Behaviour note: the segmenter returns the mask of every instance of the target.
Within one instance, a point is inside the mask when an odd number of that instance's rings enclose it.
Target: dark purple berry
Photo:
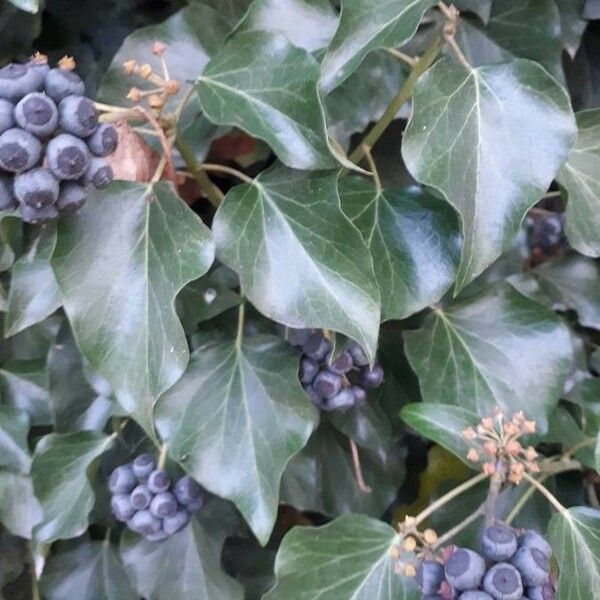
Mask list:
[[[484,578],[483,585],[485,591],[496,600],[521,600],[523,593],[523,585],[519,571],[513,566],[507,563],[500,563],[496,564],[489,569]]]
[[[367,399],[367,392],[361,387],[356,385],[352,385],[351,389],[354,396],[354,401],[356,406],[362,406],[366,403]]]
[[[384,373],[383,369],[380,364],[375,364],[371,370],[369,367],[364,367],[361,369],[360,380],[361,385],[366,388],[373,389],[377,388],[383,383],[384,377]]]
[[[13,173],[19,173],[33,168],[40,159],[42,151],[42,146],[39,140],[31,134],[19,128],[13,128],[6,131],[0,135],[0,169]]]
[[[56,129],[58,120],[58,111],[54,102],[47,95],[40,93],[31,93],[24,97],[15,107],[15,119],[20,127],[39,138],[45,138],[53,134]]]
[[[46,151],[46,156],[50,168],[57,178],[63,180],[75,180],[85,175],[90,165],[90,155],[86,144],[81,139],[69,134],[61,134],[49,141]]]
[[[132,470],[131,465],[123,465],[116,468],[111,474],[108,481],[108,489],[114,494],[130,493],[137,483],[137,482]]]
[[[348,349],[348,351],[352,357],[355,366],[359,368],[367,366],[369,363],[367,356],[362,348],[357,344],[352,344]]]
[[[549,573],[549,568],[548,559],[538,548],[522,546],[511,559],[511,563],[519,570],[524,584],[529,587],[533,587],[542,585],[547,581]]]
[[[329,362],[328,368],[334,373],[341,375],[348,373],[353,367],[353,359],[348,351],[344,350],[335,360]]]
[[[171,535],[183,529],[187,525],[190,520],[190,514],[186,510],[182,509],[177,511],[175,515],[163,519],[163,528],[165,532]]]
[[[303,384],[308,384],[312,382],[319,371],[319,367],[317,363],[313,360],[307,357],[303,357],[300,362],[299,376],[300,380]]]
[[[59,213],[55,205],[50,205],[40,208],[36,208],[23,204],[19,205],[19,211],[22,221],[33,224],[41,224],[46,223],[58,217]]]
[[[135,458],[132,464],[133,471],[136,477],[141,481],[146,481],[150,475],[156,468],[156,461],[153,455],[149,453],[143,453]]]
[[[7,100],[0,99],[0,134],[14,127],[15,122],[14,117],[14,107],[12,103]]]
[[[56,205],[59,210],[64,214],[73,214],[83,207],[87,199],[87,193],[84,187],[77,183],[73,182],[62,182],[60,186],[60,190]]]
[[[147,485],[149,489],[152,493],[157,494],[165,492],[169,489],[170,485],[170,478],[166,471],[162,469],[155,469],[149,476]]]
[[[153,494],[151,492],[145,484],[140,484],[135,487],[131,493],[130,498],[131,505],[137,510],[142,510],[148,508],[153,498]]]
[[[129,494],[123,493],[125,494],[116,494],[111,497],[111,508],[114,515],[120,522],[126,522],[133,516],[136,511],[131,504]]]
[[[323,397],[326,398],[331,398],[337,394],[340,390],[342,385],[342,377],[325,369],[319,373],[315,378],[312,385],[315,391]]]
[[[416,577],[417,584],[424,594],[433,594],[437,593],[444,578],[444,567],[436,561],[428,560],[423,560],[420,564],[417,570]]]
[[[479,586],[483,578],[486,568],[484,559],[477,553],[465,548],[458,548],[452,553],[445,566],[445,573],[448,583],[455,589],[460,591],[464,590],[475,589]]]
[[[347,410],[353,407],[355,402],[354,395],[350,388],[343,389],[334,396],[330,398],[323,404],[322,408],[327,411],[340,410]]]
[[[0,173],[0,210],[10,210],[15,209],[18,205],[17,199],[14,195],[13,178],[12,176],[4,175]]]
[[[57,104],[65,98],[69,96],[82,96],[85,91],[85,85],[79,76],[72,71],[56,68],[49,71],[45,78],[45,91]]]
[[[60,128],[65,132],[69,133],[82,138],[86,138],[92,135],[95,131],[98,124],[98,112],[93,102],[89,99],[83,96],[77,96],[73,95],[67,97],[60,101],[58,108]]]
[[[26,65],[12,63],[0,69],[0,97],[9,101],[15,103],[28,94],[32,92],[40,91],[40,82],[39,78],[34,70],[29,69]]]
[[[496,524],[485,529],[481,542],[483,554],[486,559],[496,562],[501,562],[510,559],[517,550],[517,536],[513,529],[502,524]]]
[[[93,134],[86,140],[90,150],[96,157],[105,157],[113,153],[116,149],[118,145],[118,133],[115,127],[109,124],[101,123],[97,128]]]
[[[84,176],[84,183],[93,185],[97,189],[104,189],[114,180],[114,174],[111,166],[107,163],[105,159],[95,157],[90,160],[88,168]]]
[[[203,496],[203,490],[199,483],[190,476],[185,476],[176,481],[173,491],[179,503],[185,506]]]
[[[50,171],[45,168],[36,168],[17,175],[14,181],[14,193],[20,203],[38,209],[54,204],[57,200],[59,195],[59,183]]]
[[[315,333],[309,337],[303,346],[304,353],[310,358],[318,362],[323,361],[331,350],[331,345],[321,333]]]
[[[133,531],[146,536],[156,534],[161,531],[161,521],[152,515],[149,510],[140,510],[134,514],[132,518],[127,523],[128,527]]]
[[[177,500],[171,492],[163,492],[155,495],[150,504],[150,512],[158,518],[162,518],[173,515],[176,513],[178,506]]]

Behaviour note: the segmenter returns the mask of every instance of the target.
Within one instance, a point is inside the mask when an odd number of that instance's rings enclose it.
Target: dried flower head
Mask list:
[[[147,63],[140,66],[139,71],[140,76],[145,79],[149,78],[152,73],[152,67],[148,64]]]
[[[166,44],[163,43],[158,41],[155,41],[152,45],[152,53],[156,56],[161,56],[165,52],[167,48]]]
[[[65,56],[59,60],[58,63],[58,67],[63,70],[71,71],[75,70],[76,66],[76,63],[73,57],[69,56]]]
[[[136,87],[132,87],[129,91],[126,97],[129,100],[135,103],[139,103],[141,101],[142,95],[140,90]]]
[[[31,61],[37,64],[48,64],[48,56],[39,52],[35,52],[31,57]]]
[[[123,70],[126,75],[131,75],[135,72],[137,68],[137,64],[135,60],[127,60],[123,65]]]
[[[171,95],[175,95],[180,91],[181,87],[180,83],[178,81],[174,80],[171,79],[166,82],[164,87],[166,94]]]

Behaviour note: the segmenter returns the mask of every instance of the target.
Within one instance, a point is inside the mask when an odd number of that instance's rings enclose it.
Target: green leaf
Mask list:
[[[90,541],[85,540],[73,548],[66,551],[53,554],[46,563],[40,583],[40,588],[47,600],[71,600],[75,597],[79,600],[137,600],[138,596],[133,588],[123,567],[112,548],[108,542]]]
[[[454,454],[469,467],[473,468],[473,463],[467,460],[467,453],[475,444],[465,439],[462,433],[467,427],[475,427],[481,419],[477,414],[461,406],[423,403],[414,403],[402,407],[401,417],[407,424],[427,439],[431,440],[444,447]]]
[[[22,10],[34,14],[39,11],[40,4],[40,0],[9,0],[13,5]]]
[[[394,561],[391,555],[391,548],[398,540],[396,531],[390,525],[359,515],[346,515],[329,524],[318,528],[294,528],[284,539],[277,555],[275,569],[278,583],[264,598],[268,600],[306,600],[325,597],[329,600],[416,600],[420,595],[413,579],[394,573]]]
[[[600,586],[600,510],[580,506],[554,515],[550,523],[548,531],[549,540],[556,555],[560,569],[560,575],[558,585],[557,600],[586,600],[594,597]]]
[[[502,283],[447,308],[439,308],[426,317],[422,329],[405,332],[406,353],[413,368],[418,375],[424,402],[461,406],[476,413],[480,417],[489,416],[497,406],[511,413],[523,409],[528,417],[536,420],[539,432],[547,431],[548,418],[558,402],[565,380],[570,373],[573,352],[569,332],[558,317],[546,308],[524,297],[507,284]]]
[[[382,320],[404,318],[439,300],[452,284],[458,261],[460,243],[455,215],[449,206],[417,188],[398,190],[385,189],[379,192],[371,182],[363,178],[346,178],[339,181],[339,191],[343,210],[360,231],[371,253],[382,300]]]
[[[477,14],[484,23],[488,22],[491,14],[492,0],[457,0],[453,3],[461,12],[465,11]]]
[[[32,529],[42,520],[42,509],[35,495],[31,479],[28,475],[15,473],[8,471],[0,470],[0,521],[12,534],[28,539],[32,537]]]
[[[328,46],[337,28],[338,18],[329,0],[255,0],[251,5],[245,16],[235,29],[235,33],[260,30],[278,32],[286,36],[291,43],[310,52],[316,51]]]
[[[276,518],[280,480],[286,464],[306,443],[314,426],[315,413],[297,378],[298,356],[286,343],[272,336],[255,336],[240,343],[233,340],[211,342],[197,349],[184,376],[158,403],[156,413],[156,422],[159,433],[168,444],[170,454],[207,489],[234,502],[262,544],[267,542]]]
[[[189,282],[203,275],[214,259],[214,247],[209,230],[167,183],[145,184],[118,182],[94,196],[76,216],[61,221],[58,231],[58,242],[52,262],[62,294],[66,311],[79,347],[94,369],[109,380],[119,401],[148,431],[152,431],[151,409],[158,396],[175,383],[187,366],[189,354],[183,330],[174,310],[175,295]]]
[[[585,0],[556,0],[560,16],[561,30],[561,35],[564,47],[567,51],[572,59],[574,59],[580,45],[583,34],[587,26],[587,21],[582,16]]]
[[[97,393],[88,382],[84,373],[84,367],[81,355],[76,345],[69,327],[65,324],[58,335],[57,339],[48,356],[49,398],[54,414],[55,430],[59,433],[86,430],[102,430],[112,413],[113,403],[107,398]]]
[[[380,451],[376,454],[363,447],[359,448],[362,470],[366,484],[372,488],[372,493],[366,494],[359,489],[356,480],[348,437],[338,432],[326,420],[322,420],[318,428],[311,437],[306,447],[290,461],[284,473],[281,486],[281,501],[303,511],[316,512],[334,517],[347,512],[361,512],[378,518],[386,509],[394,499],[403,477],[403,470],[397,459],[393,449],[388,453]]]
[[[378,48],[397,47],[407,42],[415,33],[425,11],[435,4],[435,0],[390,0],[384,3],[374,0],[344,0],[339,25],[335,35],[322,62],[321,69],[320,89],[325,96],[338,86],[356,70],[369,52]]]
[[[560,310],[571,309],[577,312],[579,322],[584,326],[600,330],[600,273],[596,261],[574,254],[566,257],[543,263],[525,274],[510,278],[510,282],[521,292],[535,300]]]
[[[543,441],[549,443],[560,444],[565,452],[573,447],[586,441],[587,437],[586,435],[572,415],[562,406],[558,406],[551,416],[548,429],[548,433],[543,437]],[[595,464],[593,449],[589,447],[580,450],[575,455],[577,459],[590,468],[594,468]],[[595,428],[594,435],[598,431],[598,427]]]
[[[252,4],[253,0],[191,0],[190,3],[196,2],[208,5],[219,12],[231,25],[235,25],[247,11],[248,7]]]
[[[597,437],[597,441],[595,449],[595,467],[596,471],[600,473],[600,430]]]
[[[456,293],[476,277],[510,246],[526,212],[544,193],[562,164],[575,138],[574,120],[566,91],[537,64],[523,60],[469,70],[442,59],[418,80],[413,93],[413,113],[403,139],[403,156],[409,170],[416,179],[439,190],[460,214],[464,239],[461,262],[456,283]]]
[[[328,145],[324,111],[317,92],[319,64],[308,52],[292,45],[283,35],[270,32],[251,31],[234,35],[210,62],[198,80],[197,89],[204,112],[213,122],[224,125],[234,125],[251,135],[267,142],[282,161],[290,167],[301,169],[335,168],[338,164]]]
[[[112,61],[111,65],[103,79],[98,94],[100,101],[123,106],[129,103],[126,97],[131,87],[136,86],[143,90],[153,87],[138,76],[128,76],[123,70],[123,65],[126,61],[135,60],[139,64],[149,64],[155,73],[162,75],[161,60],[151,52],[152,44],[157,41],[167,44],[167,49],[164,56],[168,66],[170,77],[182,85],[178,93],[168,98],[165,110],[174,110],[190,90],[191,84],[202,71],[212,55],[219,49],[229,30],[229,23],[218,12],[203,4],[197,3],[184,8],[160,24],[141,28],[128,36]]]
[[[577,113],[578,138],[570,153],[567,161],[558,174],[559,183],[568,191],[568,201],[566,211],[566,232],[569,242],[577,251],[592,257],[600,257],[600,119],[600,108]]]
[[[50,262],[56,243],[56,227],[48,227],[42,229],[27,252],[15,263],[12,269],[12,274],[5,325],[5,335],[10,336],[15,334],[32,325],[42,321],[59,308],[62,304],[59,289]]]
[[[35,528],[35,537],[39,543],[49,543],[55,540],[75,537],[82,534],[88,528],[88,516],[94,504],[94,495],[87,476],[87,469],[96,458],[109,448],[112,442],[111,438],[101,433],[93,432],[79,432],[67,434],[59,434],[53,433],[45,436],[38,442],[34,454],[31,471],[35,493],[42,506],[43,512],[42,522]]]
[[[30,425],[29,416],[24,412],[5,405],[0,404],[0,469],[7,469],[15,472],[26,473],[29,471],[30,461],[29,450],[27,441]]]
[[[402,85],[405,79],[402,62],[383,50],[370,53],[352,75],[324,99],[327,116],[328,130],[331,136],[346,149],[349,147],[352,134],[362,132],[370,122],[375,122],[380,118]]]
[[[279,166],[259,175],[253,184],[237,186],[229,192],[216,214],[213,229],[220,260],[239,273],[243,293],[265,315],[290,327],[301,328],[305,327],[329,329],[345,334],[363,346],[372,360],[375,356],[379,326],[379,293],[375,279],[370,254],[359,233],[341,211],[335,173],[299,173]]]
[[[525,58],[539,63],[560,81],[565,79],[562,68],[562,43],[560,35],[561,30],[559,13],[553,0],[494,0],[489,20],[485,26],[475,19],[462,19],[455,38],[472,66],[489,65],[506,61],[516,58]]]
[[[123,535],[121,545],[121,558],[139,594],[148,600],[213,600],[243,600],[243,589],[239,583],[225,574],[221,567],[220,555],[225,535],[220,529],[218,515],[212,515],[205,507],[199,517],[193,518],[189,526],[159,543],[148,541],[128,531]]]

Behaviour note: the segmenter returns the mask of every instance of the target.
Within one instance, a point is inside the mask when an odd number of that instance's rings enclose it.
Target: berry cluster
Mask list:
[[[380,364],[376,364],[370,369],[368,359],[362,348],[356,344],[349,345],[335,359],[331,361],[332,349],[331,344],[322,333],[311,333],[303,342],[301,346],[303,351],[300,363],[299,374],[300,381],[312,402],[317,408],[327,411],[340,410],[346,410],[355,406],[363,405],[367,399],[367,389],[374,389],[380,386],[384,379],[384,371]]]
[[[555,600],[555,591],[549,566],[549,562],[552,552],[550,545],[540,534],[532,530],[524,531],[519,536],[515,530],[502,524],[495,524],[484,531],[481,544],[482,554],[463,548],[452,547],[443,565],[434,560],[424,560],[417,569],[416,578],[424,600]]]
[[[57,217],[59,213],[72,213],[81,208],[86,201],[89,186],[102,189],[113,180],[113,170],[104,158],[114,152],[118,143],[118,133],[112,125],[98,123],[98,113],[92,100],[84,97],[84,82],[72,70],[74,63],[71,59],[63,59],[57,68],[51,69],[43,55],[37,55],[27,64],[9,64],[0,70],[0,210],[18,208],[22,219],[31,223],[42,223]]]
[[[156,461],[150,453],[138,455],[133,462],[116,468],[109,477],[108,486],[112,495],[111,506],[114,516],[120,521],[125,522],[130,529],[144,536],[151,541],[160,541],[181,530],[188,524],[191,514],[201,509],[205,502],[204,492],[199,484],[189,476],[182,477],[172,485],[169,475],[162,469],[157,469]]]

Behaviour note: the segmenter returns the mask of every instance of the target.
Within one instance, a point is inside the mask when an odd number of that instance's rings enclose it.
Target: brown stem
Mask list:
[[[372,490],[365,482],[363,478],[362,470],[358,448],[353,439],[349,439],[350,447],[352,455],[353,464],[355,476],[359,490],[363,493],[368,494],[372,492]]]
[[[484,510],[486,527],[492,525],[495,519],[496,507],[497,502],[500,490],[503,480],[503,472],[501,468],[497,468],[496,472],[491,477]]]

